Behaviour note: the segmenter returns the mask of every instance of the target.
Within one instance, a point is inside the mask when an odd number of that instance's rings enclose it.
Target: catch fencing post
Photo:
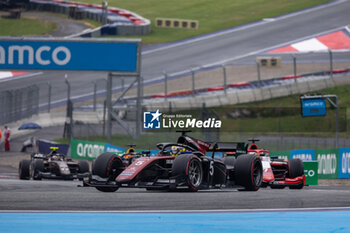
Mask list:
[[[71,100],[70,99],[71,89],[70,84],[67,77],[67,74],[65,74],[65,82],[67,85],[67,101]]]
[[[121,80],[121,86],[123,92],[125,88],[125,82],[123,77]]]
[[[329,49],[328,52],[329,50],[329,56],[330,60],[329,58],[330,64],[330,78],[331,78],[334,84],[333,73],[333,55],[332,50]]]
[[[93,81],[94,88],[93,101],[93,111],[96,111],[96,98],[97,86],[97,82],[95,81]]]
[[[193,69],[191,70],[192,76],[192,95],[196,94],[195,93],[195,74]]]
[[[226,69],[225,65],[222,65],[223,71],[223,80],[224,84],[223,82],[224,90],[225,96],[227,93],[227,76]]]
[[[111,120],[112,120],[111,116],[112,108],[112,74],[110,73],[108,73],[108,77],[106,86],[107,94],[106,100],[107,116],[107,139],[110,140],[111,140],[112,132],[112,124]]]
[[[294,78],[295,84],[297,82],[296,78],[297,74],[297,67],[296,62],[296,58],[293,54],[293,64]]]
[[[67,108],[66,121],[64,129],[64,135],[67,135],[67,137],[70,141],[73,137],[73,104],[70,98],[71,94],[71,87],[67,77],[67,74],[65,74],[65,82],[67,85]]]
[[[48,87],[48,112],[50,112],[51,104],[51,91],[52,87],[50,83],[50,82],[47,83]]]
[[[260,87],[261,87],[261,79],[260,66],[259,62],[256,62],[257,68],[257,74]]]
[[[167,88],[168,76],[166,72],[164,71],[163,70],[164,78],[164,98],[167,99],[168,89]]]

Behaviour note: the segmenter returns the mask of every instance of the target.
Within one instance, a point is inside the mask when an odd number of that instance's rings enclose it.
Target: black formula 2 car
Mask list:
[[[38,153],[33,153],[30,160],[24,160],[20,161],[19,166],[19,178],[24,180],[28,180],[32,178],[34,180],[41,180],[42,178],[51,179],[61,179],[68,180],[79,179],[81,180],[85,177],[89,177],[90,173],[89,165],[87,161],[82,161],[76,162],[70,159],[66,158],[66,156],[58,153],[57,152],[58,147],[51,147],[52,151],[46,155]]]
[[[172,190],[185,189],[191,191],[196,191],[200,189],[204,189],[228,187],[240,187],[244,190],[251,191],[257,191],[261,185],[263,173],[261,160],[258,156],[251,154],[247,154],[247,146],[243,143],[208,143],[188,136],[184,133],[179,137],[177,143],[161,143],[156,146],[161,150],[157,156],[143,157],[137,159],[127,167],[124,166],[122,159],[118,156],[111,153],[102,153],[95,161],[92,170],[92,176],[88,179],[84,179],[83,186],[88,187],[94,187],[100,191],[105,192],[114,192],[120,187],[128,187],[145,188],[149,190],[161,189]],[[239,156],[220,159],[215,159],[215,152],[234,152]],[[181,148],[179,155],[176,156],[170,153],[170,148],[175,147]],[[213,154],[210,156],[204,155],[209,151]]]

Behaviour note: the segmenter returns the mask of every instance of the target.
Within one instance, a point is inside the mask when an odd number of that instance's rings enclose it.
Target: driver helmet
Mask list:
[[[171,149],[171,154],[172,156],[176,156],[179,155],[182,151],[186,151],[184,150],[186,149],[179,146],[172,146]]]

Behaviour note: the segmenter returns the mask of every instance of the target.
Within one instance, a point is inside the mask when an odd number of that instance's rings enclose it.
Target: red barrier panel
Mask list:
[[[189,91],[185,91],[173,92],[168,94],[167,97],[173,97],[178,96],[189,95],[193,94],[193,91],[191,90],[187,90]]]
[[[65,1],[57,0],[52,1],[54,2],[63,4],[67,4],[66,3]]]
[[[206,91],[209,92],[217,91],[221,91],[225,89],[225,87],[221,86],[223,87],[217,87],[209,88],[208,87]]]
[[[108,9],[108,11],[112,13],[119,14],[119,10],[117,9]]]
[[[93,5],[92,8],[98,9],[102,9],[102,6],[97,5]]]
[[[134,22],[140,19],[136,18],[138,17],[131,16],[130,15],[129,19]]]
[[[80,6],[86,7],[90,7],[88,8],[92,7],[92,4],[80,3]]]
[[[338,70],[333,70],[332,74],[333,73],[334,74],[341,73],[345,73],[349,72],[349,69],[340,69]]]
[[[67,4],[72,5],[78,6],[79,4],[75,2],[66,2]]]
[[[124,12],[122,11],[118,13],[119,15],[129,18],[131,15],[132,14],[128,12]]]
[[[288,75],[290,76],[286,76],[282,77],[282,80],[294,79],[294,75]],[[296,78],[300,78],[303,76],[301,75],[296,75]]]
[[[156,95],[152,95],[151,98],[165,98],[165,94],[154,94]]]
[[[134,25],[141,25],[145,24],[145,21],[141,20],[136,20],[138,21],[134,21]]]
[[[251,84],[248,82],[238,82],[240,83],[235,83],[229,84],[229,87],[233,88],[236,87],[248,86]]]

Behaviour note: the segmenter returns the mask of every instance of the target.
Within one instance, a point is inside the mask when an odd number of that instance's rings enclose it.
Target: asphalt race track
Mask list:
[[[35,211],[35,210],[42,211],[155,211],[218,210],[222,211],[229,210],[240,210],[259,209],[263,210],[282,209],[345,207],[350,207],[350,187],[315,186],[306,187],[301,190],[291,190],[287,189],[279,190],[273,190],[269,188],[261,189],[256,192],[241,192],[234,189],[210,190],[200,191],[195,193],[187,192],[147,191],[145,189],[131,188],[122,188],[114,193],[104,193],[92,188],[76,187],[82,182],[74,181],[61,181],[53,180],[31,181],[12,179],[0,179],[0,210]]]
[[[142,53],[142,75],[145,80],[155,79],[162,76],[163,70],[171,74],[180,73],[180,74],[193,68],[204,67],[210,66],[214,64],[223,64],[233,62],[251,62],[255,60],[255,55],[259,54],[267,50],[324,32],[345,26],[349,24],[350,1],[344,0],[339,0],[328,4],[298,12],[237,27],[183,41],[163,45],[149,46]],[[33,83],[40,84],[44,90],[49,81],[53,87],[52,100],[53,103],[66,98],[67,92],[67,86],[64,81],[65,73],[72,85],[72,96],[77,96],[86,95],[93,92],[93,88],[92,81],[99,80],[98,87],[99,90],[104,89],[105,83],[103,80],[108,76],[105,72],[83,72],[45,71],[42,75],[16,80],[6,81],[6,83],[1,83],[0,90],[14,89],[27,86]],[[41,99],[42,103],[47,103],[47,93],[41,93]],[[328,59],[324,54],[316,55],[319,60]],[[116,82],[115,85],[121,85]]]

